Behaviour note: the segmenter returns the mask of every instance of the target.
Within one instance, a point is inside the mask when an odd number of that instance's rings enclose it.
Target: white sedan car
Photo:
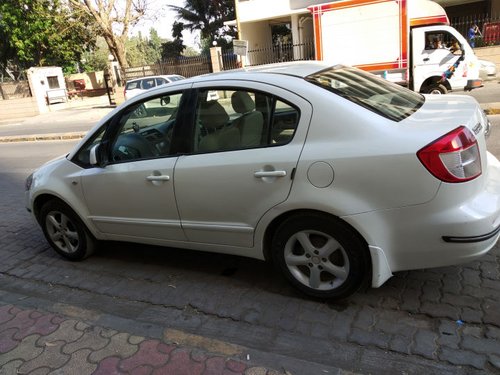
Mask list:
[[[179,75],[161,75],[157,76],[151,76],[138,78],[127,81],[124,88],[124,98],[127,100],[135,96],[158,86],[184,79],[184,77]]]
[[[486,150],[485,134],[490,124],[474,98],[463,96],[423,96],[359,70],[341,65],[331,66],[318,62],[280,64],[203,76],[171,83],[131,99],[103,118],[72,152],[41,167],[27,179],[26,205],[42,228],[47,240],[58,253],[72,261],[88,257],[102,240],[115,240],[232,254],[272,261],[293,285],[310,296],[322,298],[343,298],[357,291],[365,283],[378,288],[397,271],[449,265],[473,260],[491,250],[500,236],[500,162]]]

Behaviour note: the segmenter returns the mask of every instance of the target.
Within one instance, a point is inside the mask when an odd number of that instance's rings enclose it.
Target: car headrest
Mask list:
[[[216,101],[209,101],[202,104],[200,114],[200,120],[203,125],[207,128],[217,128],[227,124],[229,120],[229,116],[221,104]]]
[[[249,112],[253,111],[255,108],[255,104],[248,92],[244,91],[237,91],[232,94],[231,99],[231,103],[233,108],[235,112],[243,114]]]

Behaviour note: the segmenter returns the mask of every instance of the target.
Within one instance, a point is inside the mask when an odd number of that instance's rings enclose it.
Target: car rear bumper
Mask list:
[[[497,227],[497,228],[490,232],[482,235],[472,236],[460,237],[462,236],[443,236],[442,238],[445,242],[454,243],[471,243],[487,241],[487,240],[496,236],[497,236],[500,231],[500,226]]]
[[[447,266],[471,261],[485,254],[494,247],[500,236],[500,163],[493,155],[488,154],[488,169],[482,178],[486,179],[480,188],[473,181],[459,185],[443,183],[435,198],[428,203],[383,211],[374,211],[342,218],[359,230],[370,246],[380,249],[377,256],[381,257],[380,250],[387,261],[374,260],[372,255],[373,273],[386,275],[398,271]],[[377,270],[377,265],[386,264],[389,270]]]
[[[470,91],[477,88],[483,87],[483,83],[482,79],[470,79],[472,80],[468,80],[466,85],[464,88],[465,91]]]

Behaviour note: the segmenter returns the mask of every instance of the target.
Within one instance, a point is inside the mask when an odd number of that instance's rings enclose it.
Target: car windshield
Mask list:
[[[379,78],[374,75],[355,68],[347,67],[339,65],[316,73],[308,76],[305,79],[309,82],[321,87],[342,97],[394,121],[401,121],[409,116],[422,106],[425,100],[423,96],[398,85]]]

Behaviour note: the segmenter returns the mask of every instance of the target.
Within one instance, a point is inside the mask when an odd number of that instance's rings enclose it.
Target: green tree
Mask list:
[[[31,66],[55,65],[60,66],[70,71],[80,59],[82,53],[92,45],[95,38],[90,20],[84,13],[74,11],[72,7],[60,0],[1,0],[0,5],[0,32],[1,36],[0,49],[0,63],[5,67],[8,61],[13,64],[25,69]]]
[[[184,7],[169,5],[169,7],[177,13],[177,18],[183,22],[184,29],[191,31],[200,31],[201,39],[201,47],[205,50],[212,46],[212,42],[216,41],[218,45],[223,46],[228,44],[228,39],[234,38],[236,34],[236,28],[224,25],[224,21],[235,20],[235,11],[234,0],[185,0]]]
[[[127,61],[130,66],[135,66],[152,64],[156,64],[161,58],[162,45],[165,41],[158,36],[157,30],[152,27],[148,38],[144,38],[141,33],[127,40],[126,44],[127,54]]]
[[[171,59],[180,57],[182,53],[185,49],[185,44],[184,46],[182,32],[184,28],[184,24],[176,21],[172,27],[172,35],[175,39],[172,41],[168,41],[162,44],[162,49],[161,56],[163,60]]]
[[[101,71],[106,69],[108,65],[108,60],[109,50],[106,41],[101,36],[96,38],[95,46],[88,51],[84,52],[81,60],[83,69],[88,72],[97,71]]]
[[[111,53],[119,63],[123,76],[125,68],[129,66],[126,55],[127,50],[126,45],[130,29],[138,23],[145,16],[149,8],[149,0],[68,0],[74,7],[84,12],[93,18],[95,26],[98,30],[100,35],[105,39]]]

